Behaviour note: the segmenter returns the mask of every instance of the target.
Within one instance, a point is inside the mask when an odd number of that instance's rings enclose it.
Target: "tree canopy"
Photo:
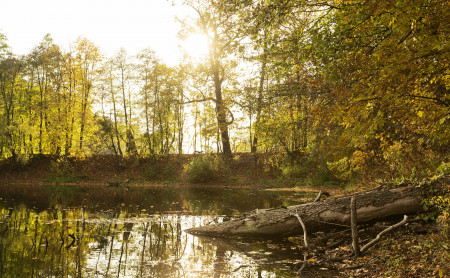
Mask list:
[[[197,62],[187,57],[177,66],[171,67],[163,63],[153,51],[146,49],[134,58],[121,49],[112,57],[104,57],[95,43],[83,38],[78,39],[69,50],[61,49],[48,34],[28,55],[18,57],[8,45],[6,36],[0,34],[0,158],[45,154],[85,156],[94,154],[143,155],[190,152],[219,152],[230,158],[233,152],[270,152],[287,154],[286,163],[325,172],[337,179],[344,180],[369,174],[384,177],[430,173],[443,163],[448,163],[450,136],[449,56],[450,12],[448,2],[442,0],[390,1],[241,0],[191,0],[182,2],[194,11],[194,16],[182,20],[181,38],[193,33],[203,33],[208,39],[209,54]]]

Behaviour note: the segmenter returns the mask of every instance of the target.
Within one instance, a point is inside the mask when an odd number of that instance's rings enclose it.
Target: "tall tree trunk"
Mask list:
[[[217,119],[218,127],[221,139],[222,145],[222,150],[225,161],[228,161],[231,155],[231,146],[229,136],[228,126],[229,124],[226,119],[226,113],[227,111],[223,101],[222,88],[223,79],[220,73],[221,67],[219,59],[218,51],[218,39],[217,30],[214,30],[214,34],[212,39],[212,43],[210,51],[210,65],[213,76],[214,89],[215,97],[215,107]]]
[[[177,127],[178,131],[178,139],[177,143],[178,147],[178,153],[180,156],[183,152],[183,110],[182,105],[178,105]],[[183,101],[181,98],[181,102]]]
[[[151,145],[151,152],[153,155],[156,151],[156,137],[155,133],[156,123],[156,110],[154,107],[153,111],[152,122],[152,128]]]
[[[302,146],[303,150],[305,150],[308,146],[308,126],[309,114],[307,102],[307,96],[304,96],[303,98],[303,102],[302,129],[302,137],[303,135]]]
[[[258,90],[258,94],[256,106],[256,113],[255,126],[253,138],[253,141],[251,145],[251,152],[254,153],[257,151],[258,147],[258,141],[259,133],[258,128],[259,128],[262,110],[262,104],[264,89],[264,83],[266,76],[267,53],[267,36],[266,32],[264,32],[264,36],[263,51],[261,65],[259,83]]]
[[[42,154],[43,152],[42,142],[43,140],[43,122],[44,118],[43,114],[44,106],[43,104],[44,100],[44,96],[43,89],[40,85],[40,102],[39,121],[39,154]]]
[[[69,69],[69,79],[68,94],[66,98],[66,105],[65,103],[66,109],[66,116],[65,139],[65,156],[69,156],[71,151],[72,145],[73,133],[75,118],[73,114],[74,105],[73,101],[74,97],[74,90],[76,87],[77,81],[76,83],[75,71],[72,62],[72,58],[69,57],[68,65]]]
[[[231,146],[229,137],[228,124],[226,117],[226,109],[223,102],[222,93],[222,81],[219,75],[219,69],[214,70],[214,82],[215,86],[216,110],[218,126],[220,134],[222,145],[222,149],[224,157],[227,161],[231,154]]]
[[[147,90],[148,86],[148,78],[147,75],[145,79],[144,92],[144,97],[145,105],[144,109],[145,113],[145,121],[146,129],[145,138],[147,146],[149,153],[151,153],[150,129],[149,110],[149,105],[150,107],[148,92]]]
[[[114,131],[117,143],[117,151],[120,156],[123,156],[122,150],[120,144],[121,143],[120,140],[118,126],[117,111],[116,106],[116,102],[115,97],[113,84],[112,77],[110,74],[110,91],[113,107],[113,111],[114,127]]]
[[[197,150],[196,151],[197,141],[197,128],[198,116],[199,112],[198,110],[198,106],[196,105],[195,115],[194,120],[194,132],[193,149],[193,153],[195,154]]]
[[[34,82],[34,75],[32,72],[30,79],[28,83],[28,87],[27,91],[28,97],[28,114],[31,118],[32,114],[33,110],[32,111],[33,106],[32,99],[32,90]],[[33,139],[33,135],[31,131],[30,131],[28,136],[29,146],[28,145],[29,148],[28,153],[31,155],[35,154],[34,153]]]
[[[7,140],[7,145],[10,151],[13,158],[16,158],[17,154],[16,155],[15,145],[13,140],[13,136],[11,128],[10,129],[12,122],[12,111],[11,113],[12,107],[12,103],[5,103],[5,110],[6,124],[7,130],[6,134]]]
[[[125,75],[123,65],[121,65],[121,81],[122,97],[123,101],[124,115],[126,131],[126,139],[127,137],[126,146],[126,151],[128,155],[130,152],[130,137],[129,135],[131,134],[129,130],[128,123],[128,116],[126,100],[125,85],[125,79],[124,81]]]
[[[81,123],[80,128],[80,138],[79,147],[80,151],[82,151],[84,140],[84,133],[86,120],[87,104],[88,92],[83,92],[82,105]]]
[[[84,78],[82,86],[82,95],[81,110],[82,108],[81,115],[80,136],[80,141],[79,146],[80,152],[82,152],[84,140],[84,134],[86,122],[87,112],[88,100],[90,92],[91,86],[89,79],[88,81],[89,76],[88,69],[84,69],[85,73],[84,74]]]
[[[13,136],[12,132],[11,127],[13,120],[13,101],[15,82],[15,75],[10,79],[12,80],[6,80],[6,77],[2,76],[0,72],[0,89],[2,97],[4,104],[5,115],[6,121],[6,129],[7,145],[10,151],[13,158],[15,158],[17,154],[16,155],[15,145],[13,141]],[[7,81],[12,84],[11,85],[9,94],[6,85]]]

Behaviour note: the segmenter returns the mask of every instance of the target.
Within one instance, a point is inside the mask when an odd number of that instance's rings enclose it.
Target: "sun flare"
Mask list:
[[[208,54],[209,50],[208,44],[208,40],[206,35],[200,34],[196,33],[198,34],[193,34],[189,36],[185,41],[184,39],[182,46],[185,52],[188,56],[192,58],[197,59],[204,57]]]

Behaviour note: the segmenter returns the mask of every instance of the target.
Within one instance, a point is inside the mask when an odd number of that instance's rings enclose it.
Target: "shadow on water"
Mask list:
[[[282,242],[273,241],[247,242],[240,240],[214,240],[195,237],[182,232],[186,229],[214,222],[219,222],[256,208],[265,208],[296,204],[291,193],[261,192],[245,189],[207,189],[133,188],[129,191],[114,188],[90,189],[59,187],[39,187],[7,188],[3,186],[0,192],[0,277],[225,277],[294,277],[302,256],[299,248],[288,241]],[[299,198],[305,197],[304,193],[297,193]]]

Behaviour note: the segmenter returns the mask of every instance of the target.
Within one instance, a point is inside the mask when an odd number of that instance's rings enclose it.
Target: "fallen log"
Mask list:
[[[276,238],[304,234],[303,229],[296,215],[300,216],[304,223],[306,230],[310,233],[335,229],[345,229],[350,228],[351,212],[351,195],[338,198],[282,208],[261,210],[257,210],[248,216],[225,222],[213,224],[205,226],[193,228],[186,230],[189,234],[213,237],[265,237]],[[356,202],[356,208],[358,224],[362,224],[385,219],[391,219],[397,217],[422,211],[420,192],[416,187],[402,187],[389,190],[374,190],[359,192]]]

